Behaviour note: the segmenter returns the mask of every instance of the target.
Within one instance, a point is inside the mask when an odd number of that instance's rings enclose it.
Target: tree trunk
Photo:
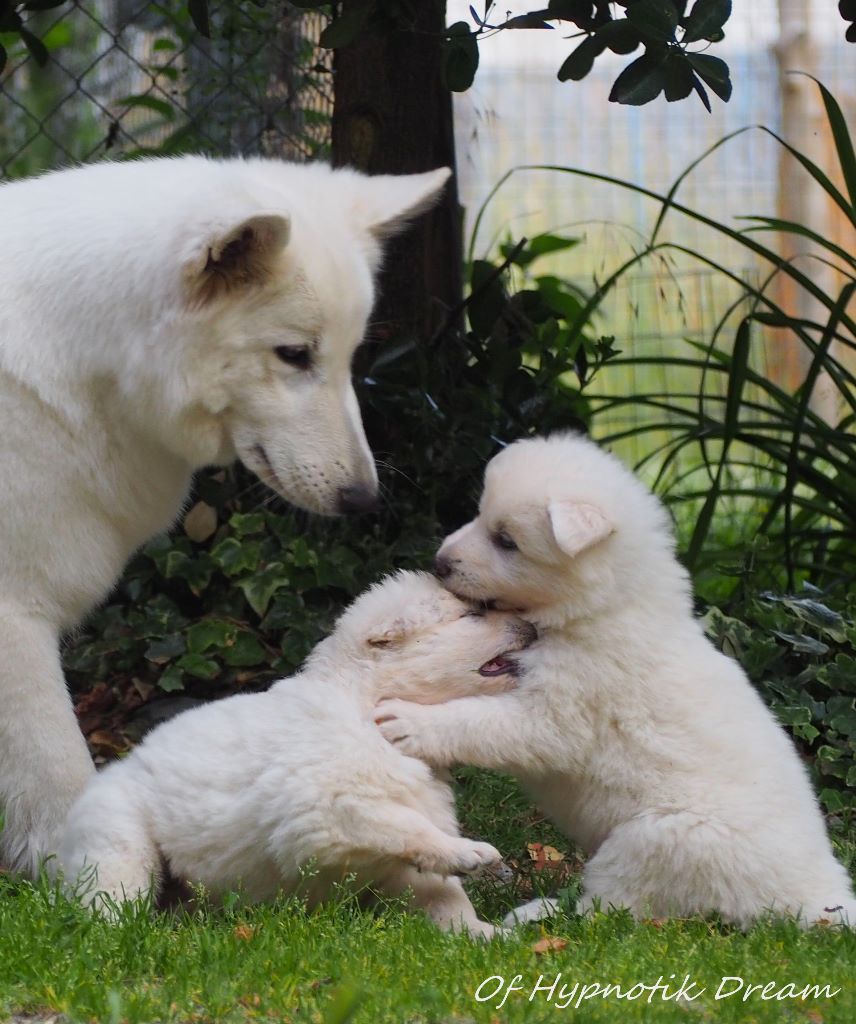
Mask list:
[[[367,173],[416,173],[455,164],[451,94],[441,80],[442,35],[445,27],[445,0],[421,0],[415,5],[413,30],[362,34],[355,42],[336,51],[334,59],[334,110],[332,126],[333,165],[351,165]],[[461,221],[454,177],[439,204],[389,245],[379,285],[380,297],[373,316],[372,336],[380,341],[429,337],[451,307],[461,299]],[[359,4],[347,0],[341,5],[344,12]]]

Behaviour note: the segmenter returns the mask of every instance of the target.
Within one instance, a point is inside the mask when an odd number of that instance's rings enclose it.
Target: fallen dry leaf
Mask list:
[[[129,749],[129,743],[117,734],[104,729],[96,729],[89,733],[87,737],[88,743],[94,748],[102,752],[106,750],[116,753],[122,753]]]
[[[527,850],[536,870],[542,870],[549,865],[558,864],[564,861],[564,855],[554,847],[535,842],[527,845]]]
[[[557,951],[566,948],[568,944],[568,940],[558,937],[544,936],[532,945],[533,952],[540,955],[550,951]]]

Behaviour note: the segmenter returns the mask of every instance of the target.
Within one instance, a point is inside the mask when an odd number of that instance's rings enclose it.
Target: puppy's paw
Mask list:
[[[491,844],[461,839],[457,845],[454,856],[449,860],[450,874],[477,874],[501,863],[501,855]]]
[[[434,740],[432,725],[432,712],[436,706],[419,704],[397,699],[390,699],[379,702],[375,709],[374,719],[384,738],[404,754],[420,759],[437,766],[443,766],[446,762],[438,745]]]
[[[504,918],[502,923],[504,928],[511,928],[531,922],[540,921],[553,916],[558,913],[559,905],[557,900],[540,897],[509,912]]]

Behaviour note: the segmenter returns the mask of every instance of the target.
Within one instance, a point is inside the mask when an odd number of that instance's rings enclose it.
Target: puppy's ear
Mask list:
[[[376,648],[384,648],[396,646],[404,641],[408,632],[407,622],[403,619],[397,619],[392,622],[386,622],[371,631],[366,640],[369,647]]]
[[[270,278],[277,257],[289,241],[290,219],[279,214],[260,214],[248,218],[231,229],[213,237],[203,244],[199,253],[184,265],[184,278],[191,305],[199,307],[218,299],[266,283]]]
[[[423,174],[361,176],[352,203],[353,214],[358,223],[380,241],[402,231],[409,221],[428,209],[437,201],[451,173],[450,168],[440,168]]]
[[[552,501],[548,507],[549,520],[554,538],[561,551],[572,557],[600,542],[615,531],[615,526],[598,507],[587,503],[571,501]]]

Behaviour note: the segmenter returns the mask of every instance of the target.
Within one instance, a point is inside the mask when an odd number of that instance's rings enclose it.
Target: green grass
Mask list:
[[[343,890],[332,904],[310,914],[295,900],[262,907],[233,906],[167,914],[127,913],[116,926],[94,918],[43,885],[34,886],[0,877],[0,1021],[60,1014],[63,1021],[145,1022],[164,1021],[258,1021],[375,1024],[440,1024],[540,1022],[576,1018],[583,1021],[815,1021],[851,1023],[856,1017],[856,934],[819,927],[805,934],[789,922],[765,923],[745,934],[702,920],[636,923],[621,913],[601,914],[589,920],[565,914],[546,929],[534,925],[488,944],[439,933],[421,918],[406,915],[397,901],[367,911],[355,894]],[[535,872],[526,868],[528,842],[555,844],[575,864],[566,843],[542,821],[508,780],[470,770],[462,773],[462,812],[471,830],[496,842],[519,867],[513,885],[481,882],[473,893],[482,914],[495,918],[529,893]],[[705,993],[690,1005],[645,996],[632,1000],[591,996],[580,1010],[558,1008],[561,985],[585,984],[654,985],[660,977],[675,989],[687,975]],[[523,987],[497,1009],[502,993],[479,1004],[474,993],[484,979],[500,975],[509,984],[519,974]],[[736,976],[753,985],[773,984],[765,1001],[759,992],[716,1000],[715,991],[725,976]],[[830,998],[770,999],[790,982],[799,991],[809,984],[842,990]],[[546,934],[566,940],[565,947],[538,954],[532,946]],[[562,975],[551,1002],[544,992],[527,999],[542,975],[546,986]],[[843,841],[840,853],[854,867],[856,843]]]

